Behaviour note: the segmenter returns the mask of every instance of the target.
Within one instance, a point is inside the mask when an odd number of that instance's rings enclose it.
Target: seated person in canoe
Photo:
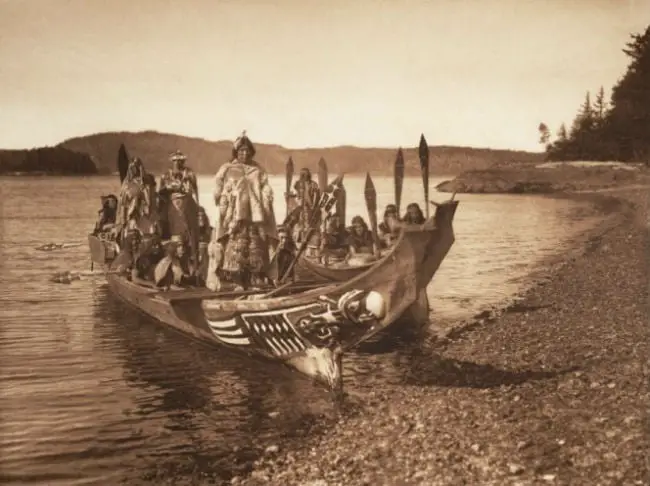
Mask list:
[[[325,227],[322,233],[321,246],[321,252],[324,262],[329,263],[344,261],[348,251],[348,245],[349,235],[345,227],[338,214],[335,213],[326,219]]]
[[[108,196],[101,196],[101,201],[102,207],[98,212],[98,219],[92,234],[96,236],[104,234],[111,232],[115,226],[117,214],[118,200],[116,196],[110,193]]]
[[[276,264],[277,271],[277,278],[280,279],[289,271],[295,256],[297,249],[295,244],[288,229],[282,226],[278,228],[278,236],[279,240],[276,252],[272,256],[271,262]],[[287,276],[289,279],[293,273],[293,268]]]
[[[144,235],[137,229],[131,229],[126,232],[124,239],[123,249],[118,256],[115,263],[117,272],[125,274],[132,282],[142,285],[151,286],[154,282],[154,274],[156,266],[163,257],[164,253],[159,235]]]
[[[221,283],[230,283],[237,290],[261,286],[269,282],[270,252],[276,249],[278,242],[277,229],[273,206],[273,192],[266,172],[253,158],[256,152],[253,144],[244,132],[234,143],[232,151],[233,159],[220,167],[215,177],[214,199],[218,209],[219,216],[216,231],[216,241],[222,248],[214,254],[220,254],[217,270],[219,281],[215,287],[220,289]]]
[[[148,286],[153,286],[155,279],[155,270],[157,265],[165,255],[165,251],[162,245],[162,242],[158,234],[151,234],[149,235],[144,235],[140,244],[139,250],[135,260],[134,268],[132,272],[131,279],[133,282]]]
[[[420,207],[417,203],[409,203],[406,209],[406,213],[402,221],[405,224],[413,224],[420,225],[425,222],[425,218],[423,213]]]
[[[376,247],[373,236],[366,223],[361,216],[357,215],[352,220],[352,224],[348,231],[348,238],[347,242],[348,248],[348,253],[347,260],[350,265],[366,263],[375,259]]]
[[[378,226],[378,236],[380,241],[380,245],[382,249],[390,248],[396,241],[400,233],[400,222],[396,205],[390,204],[386,206],[384,213],[383,220]]]
[[[196,284],[196,273],[188,251],[189,244],[179,236],[173,236],[165,250],[165,255],[157,264],[154,271],[154,282],[157,287],[168,289],[172,287],[186,287]]]
[[[162,175],[159,181],[158,192],[160,202],[162,225],[162,238],[174,238],[184,240],[188,245],[189,255],[193,262],[194,269],[198,267],[199,251],[199,232],[198,223],[199,219],[198,192],[197,180],[194,171],[186,166],[187,157],[179,151],[174,151],[169,157],[172,167]]]
[[[113,263],[115,272],[123,275],[130,279],[131,279],[136,272],[135,269],[135,263],[138,257],[142,239],[140,231],[134,228],[129,230],[125,230],[122,240],[121,250]]]

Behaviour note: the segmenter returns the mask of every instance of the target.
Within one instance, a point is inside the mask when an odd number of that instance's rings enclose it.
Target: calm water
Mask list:
[[[47,278],[57,271],[89,269],[85,236],[94,223],[101,194],[118,191],[117,177],[77,179],[55,178],[0,178],[0,459],[0,479],[13,484],[117,484],[136,481],[160,482],[162,477],[173,477],[176,485],[205,473],[228,478],[281,436],[294,436],[288,446],[300,447],[300,436],[309,433],[310,425],[335,412],[325,392],[282,368],[241,358],[219,349],[206,347],[167,331],[113,300],[102,277],[88,278],[70,285],[50,284]],[[455,222],[457,240],[429,288],[435,323],[451,323],[510,297],[526,284],[526,276],[543,258],[562,251],[562,244],[598,221],[588,204],[527,196],[459,195],[461,201]],[[371,389],[400,379],[404,366],[399,347],[389,352],[349,354],[344,361],[347,391],[361,397]],[[362,197],[363,178],[347,177],[348,220],[355,214],[367,215]],[[82,242],[82,246],[51,253],[35,252],[34,247],[49,242]],[[381,208],[392,200],[392,179],[375,178]],[[418,178],[405,181],[404,204],[424,198]],[[209,177],[200,179],[201,198],[209,214],[214,215]],[[277,197],[276,208],[279,221],[284,217],[282,176],[272,180]],[[449,195],[432,193],[431,198],[442,201]]]

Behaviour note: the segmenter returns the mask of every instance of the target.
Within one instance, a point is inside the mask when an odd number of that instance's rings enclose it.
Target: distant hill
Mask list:
[[[188,155],[188,166],[200,174],[214,174],[220,165],[231,158],[232,141],[215,141],[150,131],[140,132],[109,132],[69,139],[58,146],[77,152],[88,154],[95,162],[100,173],[110,173],[116,170],[117,155],[120,144],[124,143],[130,156],[137,156],[142,159],[147,170],[157,174],[169,167],[168,154],[177,149]],[[254,143],[257,151],[256,158],[270,173],[284,173],[285,162],[291,156],[297,169],[308,167],[315,171],[320,157],[325,158],[330,173],[363,173],[369,171],[375,174],[392,174],[397,149],[344,146],[325,148],[291,149],[276,145]],[[457,174],[466,170],[483,169],[496,165],[541,162],[544,154],[518,151],[483,149],[463,147],[431,146],[431,173],[444,175]],[[419,174],[417,148],[407,148],[404,153],[407,176]],[[416,147],[419,138],[416,133],[413,141]]]
[[[33,174],[56,175],[88,175],[97,173],[97,168],[90,155],[74,151],[64,147],[48,147],[26,150],[0,150],[0,174]]]

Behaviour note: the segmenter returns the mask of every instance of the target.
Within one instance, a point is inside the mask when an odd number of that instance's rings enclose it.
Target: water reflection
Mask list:
[[[116,356],[123,370],[122,377],[131,390],[130,405],[122,411],[131,420],[137,416],[140,432],[148,446],[139,452],[139,458],[146,466],[144,475],[177,474],[177,468],[227,478],[244,468],[271,442],[298,438],[311,430],[310,425],[336,411],[326,391],[281,366],[273,366],[233,354],[225,350],[202,345],[161,327],[146,317],[132,311],[116,300],[105,287],[97,290],[95,310],[97,321],[103,323],[95,327],[95,345],[98,352],[109,352]]]
[[[245,467],[267,445],[281,442],[283,447],[300,447],[303,435],[320,431],[336,413],[327,391],[278,366],[200,345],[155,323],[115,301],[102,278],[87,279],[68,286],[48,283],[53,272],[89,269],[90,263],[85,242],[98,208],[98,195],[119,190],[117,177],[75,178],[5,178],[0,181],[0,355],[0,467],[6,480],[54,485],[139,483],[145,477],[158,484],[164,474],[177,479],[225,478]],[[562,243],[597,220],[588,204],[526,196],[460,195],[461,203],[455,222],[457,240],[428,289],[435,325],[468,317],[521,289],[532,269],[546,256],[561,251]],[[471,383],[497,383],[511,378],[493,370],[417,354],[420,339],[424,349],[435,350],[428,338],[392,335],[364,345],[344,357],[344,382],[353,402],[366,403],[371,392],[409,379],[420,385],[469,386],[461,377],[472,377]],[[363,197],[363,176],[347,176],[349,215],[366,213]],[[393,187],[391,177],[375,178],[380,208],[393,199]],[[33,251],[36,246],[49,242],[83,242],[79,247],[48,253]],[[406,178],[403,193],[421,200],[420,178]],[[210,201],[211,177],[199,177],[202,200]],[[271,183],[278,194],[283,193],[284,177],[272,176]],[[283,218],[283,199],[275,198],[278,220]],[[449,196],[432,193],[432,199],[443,200]],[[432,367],[422,371],[423,362]]]

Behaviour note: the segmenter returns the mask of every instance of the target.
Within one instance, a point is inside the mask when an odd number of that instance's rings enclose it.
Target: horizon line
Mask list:
[[[57,143],[50,145],[44,145],[25,148],[0,148],[1,151],[12,151],[33,150],[45,148],[52,148],[60,146],[69,141],[103,135],[131,134],[135,135],[149,133],[160,135],[174,136],[203,141],[211,143],[227,143],[232,144],[234,140],[226,139],[211,139],[203,137],[191,135],[185,135],[177,133],[159,131],[155,129],[145,129],[136,131],[122,130],[110,130],[69,137]],[[343,148],[362,149],[399,150],[418,149],[418,143],[411,146],[400,145],[382,146],[366,146],[346,144],[326,146],[289,147],[276,143],[271,143],[263,141],[256,141],[253,145],[274,146],[288,151],[297,150],[321,150]],[[468,149],[477,150],[505,151],[535,154],[543,154],[544,150],[536,151],[510,148],[462,145],[451,145],[443,144],[433,145],[427,140],[427,147]],[[426,134],[421,133],[425,136],[426,140]]]

